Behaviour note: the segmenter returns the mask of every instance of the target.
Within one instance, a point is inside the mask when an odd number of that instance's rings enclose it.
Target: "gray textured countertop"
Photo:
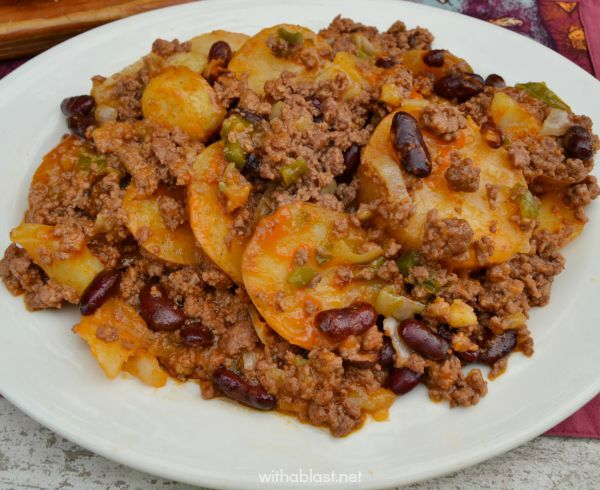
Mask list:
[[[193,487],[150,476],[109,461],[69,442],[40,425],[19,411],[4,399],[0,399],[0,489],[113,489],[150,490],[156,489],[185,490]],[[600,440],[574,439],[540,437],[502,456],[451,475],[408,487],[413,490],[461,490],[497,488],[508,489],[597,489],[600,481]]]

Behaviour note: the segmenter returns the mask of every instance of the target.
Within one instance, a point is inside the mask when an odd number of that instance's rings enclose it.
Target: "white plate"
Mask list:
[[[430,403],[422,387],[395,402],[388,423],[369,423],[360,432],[343,439],[333,439],[328,433],[280,415],[257,413],[224,401],[203,401],[195,384],[153,390],[132,379],[106,380],[83,342],[69,331],[77,319],[76,311],[26,313],[20,298],[13,298],[0,286],[2,321],[0,331],[0,391],[33,418],[76,443],[115,461],[161,476],[195,484],[224,488],[282,488],[283,483],[260,483],[258,474],[276,471],[329,474],[362,472],[358,488],[381,488],[437,476],[489,458],[537,436],[579,408],[600,390],[600,324],[599,293],[600,205],[589,208],[591,221],[582,237],[566,250],[567,268],[555,283],[551,305],[532,312],[530,324],[536,343],[536,354],[530,360],[518,354],[511,357],[508,373],[489,385],[490,393],[476,408],[449,410],[446,405]],[[8,245],[8,231],[18,223],[25,209],[28,186],[36,165],[66,130],[58,105],[64,97],[89,91],[92,74],[108,75],[146,52],[156,37],[185,39],[197,34],[219,28],[251,34],[268,25],[291,21],[317,29],[324,26],[338,13],[384,29],[395,19],[428,27],[437,37],[436,44],[467,58],[479,74],[500,73],[510,82],[546,80],[578,113],[588,113],[600,125],[600,84],[590,75],[557,54],[521,36],[486,23],[438,9],[390,0],[306,0],[287,3],[276,0],[231,0],[194,3],[144,14],[95,29],[40,55],[0,82],[0,161],[2,176],[0,199],[0,246]],[[342,482],[329,487],[348,488]]]

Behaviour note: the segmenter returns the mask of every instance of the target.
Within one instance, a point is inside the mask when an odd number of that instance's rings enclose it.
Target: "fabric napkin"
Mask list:
[[[535,3],[530,0],[513,0],[509,2],[502,0],[456,0],[451,3],[446,0],[410,0],[416,3],[422,3],[460,12],[507,28],[528,36],[557,51],[597,77],[600,78],[600,0],[559,1],[555,0],[539,0]],[[546,433],[553,436],[600,438],[600,395],[573,415]],[[0,63],[0,79],[24,63],[27,58]]]

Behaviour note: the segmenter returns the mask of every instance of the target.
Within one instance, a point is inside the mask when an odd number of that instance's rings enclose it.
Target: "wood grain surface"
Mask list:
[[[0,60],[15,58],[40,52],[72,36],[99,25],[121,18],[165,6],[186,3],[192,0],[0,0]]]

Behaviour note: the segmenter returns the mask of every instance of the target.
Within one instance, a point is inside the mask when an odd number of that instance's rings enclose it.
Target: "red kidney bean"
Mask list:
[[[74,114],[85,115],[90,114],[95,107],[95,102],[94,98],[88,95],[82,95],[65,98],[62,102],[61,105],[61,110],[64,116],[70,116]]]
[[[413,116],[405,112],[399,111],[393,117],[391,128],[391,137],[392,143],[395,149],[399,154],[402,165],[407,172],[417,177],[426,177],[431,174],[432,169],[431,156],[423,138],[417,121]]]
[[[467,364],[477,362],[479,358],[479,351],[473,351],[459,352],[455,351],[455,355],[462,361]]]
[[[410,319],[403,321],[399,327],[399,332],[406,344],[420,354],[432,360],[441,360],[447,357],[450,346],[449,342],[444,339],[439,335],[435,333],[418,320]]]
[[[480,75],[475,73],[471,73],[467,72],[465,75],[474,79],[475,79],[483,84],[484,84],[484,78]]]
[[[593,154],[593,143],[591,134],[585,127],[577,125],[573,125],[565,133],[562,140],[565,153],[567,157],[585,160],[592,158]]]
[[[361,148],[357,143],[352,143],[345,151],[343,155],[344,157],[344,171],[341,175],[336,178],[336,181],[340,183],[350,183],[360,163],[361,159]]]
[[[105,303],[118,287],[121,273],[117,270],[104,270],[97,275],[87,287],[83,293],[80,300],[80,308],[81,314],[85,316],[90,315]]]
[[[439,67],[443,66],[445,59],[445,50],[438,49],[434,49],[427,52],[423,57],[423,61],[427,66],[434,67]]]
[[[227,66],[232,56],[232,51],[228,43],[224,41],[216,41],[211,47],[208,54],[208,60],[219,60],[223,62],[223,66]]]
[[[484,84],[487,86],[490,86],[496,88],[502,88],[506,87],[506,84],[504,78],[497,74],[491,74],[486,77]]]
[[[377,318],[377,314],[373,306],[367,303],[360,302],[344,308],[327,310],[318,313],[315,319],[316,326],[324,333],[335,340],[342,340],[350,335],[358,335],[363,333],[376,323]]]
[[[271,410],[275,408],[276,402],[275,397],[267,392],[262,386],[251,384],[239,375],[232,371],[222,367],[213,372],[213,379],[215,384],[226,397],[253,408],[260,410]]]
[[[202,324],[199,320],[194,321],[188,321],[180,331],[180,337],[185,345],[191,347],[199,347],[204,348],[212,346],[214,342],[214,333],[210,328]]]
[[[391,341],[389,337],[385,336],[383,339],[383,344],[379,351],[379,358],[378,363],[383,367],[388,367],[393,365],[395,361],[395,356],[396,354]]]
[[[163,288],[158,284],[148,284],[142,288],[139,296],[141,313],[142,316],[152,330],[159,331],[170,331],[175,330],[182,326],[186,319],[185,314],[174,302],[170,300]]]
[[[484,87],[483,81],[479,75],[467,73],[453,73],[445,76],[436,81],[434,85],[434,92],[439,96],[451,100],[456,99],[460,102],[464,102],[469,99],[482,92]]]
[[[514,330],[507,330],[499,335],[495,335],[491,336],[485,340],[480,348],[478,358],[479,361],[486,364],[491,365],[502,358],[508,355],[517,345],[517,332]]]
[[[384,68],[385,69],[390,68],[396,65],[396,62],[391,58],[387,57],[385,58],[378,58],[375,63],[376,66],[380,68]]]
[[[95,117],[91,114],[86,115],[75,113],[67,118],[67,126],[72,133],[85,139],[85,134],[87,129],[91,126],[95,126],[96,122]]]
[[[480,129],[480,133],[485,142],[492,148],[498,148],[502,146],[503,138],[502,133],[493,122],[487,121],[482,124]]]
[[[415,372],[405,367],[400,368],[392,368],[386,382],[386,387],[395,393],[395,394],[400,395],[406,394],[416,387],[424,376],[424,374]]]

